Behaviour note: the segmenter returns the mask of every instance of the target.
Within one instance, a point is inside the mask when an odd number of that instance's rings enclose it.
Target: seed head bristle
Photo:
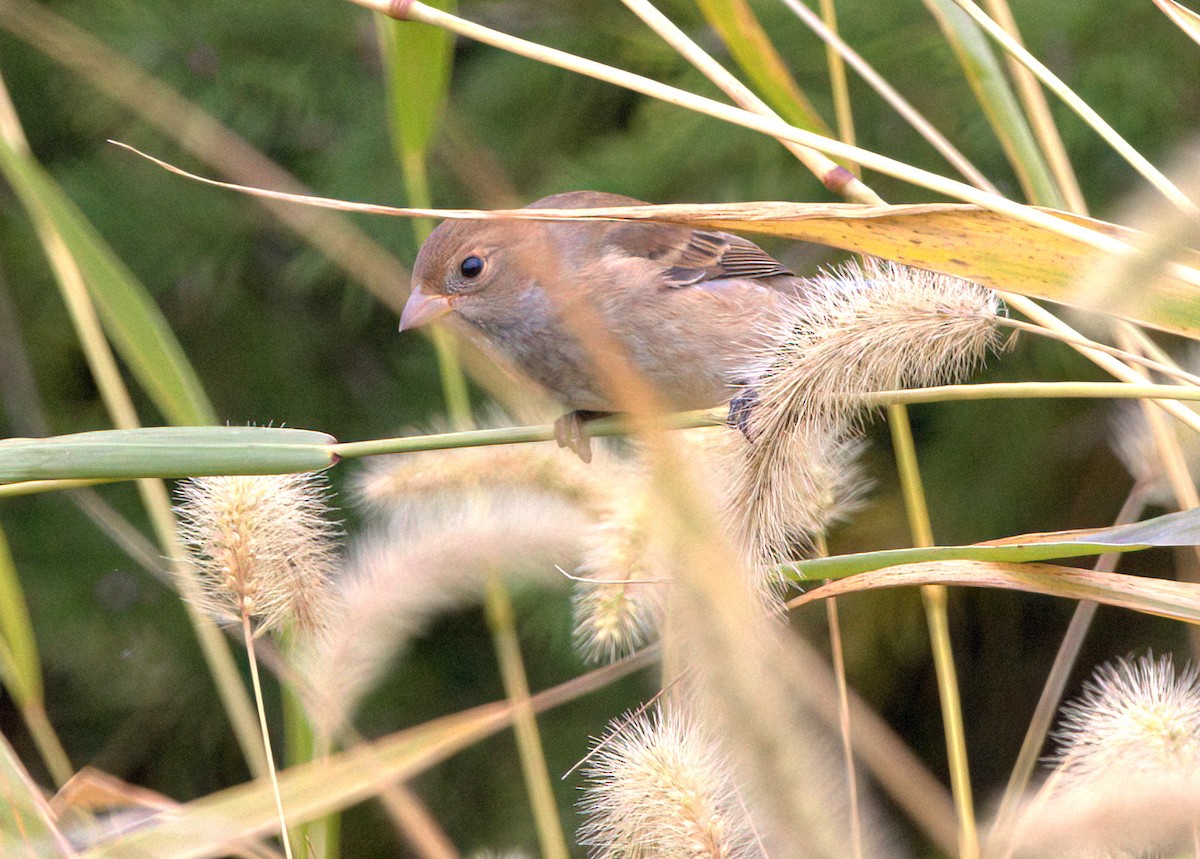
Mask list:
[[[998,836],[1010,842],[1008,856],[1017,848],[1018,855],[1086,857],[1191,855],[1200,832],[1200,679],[1190,666],[1177,674],[1170,656],[1157,659],[1148,654],[1136,660],[1123,659],[1101,666],[1085,684],[1081,695],[1061,708],[1061,721],[1054,734],[1059,749],[1050,759],[1053,769],[1041,790],[1025,800],[1014,825]]]
[[[741,434],[728,436],[728,519],[743,548],[755,564],[771,566],[809,554],[817,537],[858,510],[870,485],[857,464],[866,443],[848,433],[838,435],[820,424],[801,424],[791,432],[775,438],[761,437],[751,444]]]
[[[586,819],[577,836],[580,844],[589,847],[590,857],[694,857],[698,859],[731,859],[755,855],[754,831],[732,781],[727,760],[713,737],[703,732],[678,704],[616,722],[595,750],[585,773],[590,782],[579,805]]]
[[[772,340],[778,342],[756,384],[759,404],[751,416],[751,436],[787,427],[802,417],[831,423],[858,422],[863,414],[854,396],[876,390],[927,386],[961,379],[982,361],[998,340],[995,322],[1001,307],[993,292],[971,282],[868,257],[866,263],[849,262],[809,279],[804,297],[783,309],[775,320]]]
[[[541,497],[482,493],[463,496],[426,497],[396,513],[380,528],[355,543],[344,574],[336,580],[326,634],[312,641],[299,660],[309,693],[307,702],[314,721],[329,733],[349,718],[397,655],[439,615],[478,603],[488,576],[499,575],[510,581],[537,579],[550,585],[564,581],[554,567],[574,560],[585,521],[573,507]]]
[[[626,501],[590,527],[584,535],[584,547],[577,575],[598,580],[598,583],[576,582],[573,604],[574,628],[573,636],[576,647],[588,664],[610,663],[635,651],[656,638],[661,624],[666,584],[656,580],[662,575],[650,558],[647,545],[649,534],[646,521],[648,500],[646,493],[636,491]]]
[[[180,533],[188,556],[187,573],[195,578],[198,587],[188,589],[200,608],[223,621],[238,623],[245,612],[254,622],[257,634],[288,622],[310,631],[322,627],[325,592],[336,561],[337,526],[328,519],[328,489],[323,477],[312,473],[282,475],[201,477],[182,481],[178,486]]]
[[[863,265],[853,261],[809,279],[804,297],[784,307],[764,332],[764,341],[775,343],[745,375],[752,380],[753,396],[744,427],[751,443],[735,446],[731,459],[732,511],[735,527],[749,555],[761,564],[790,559],[809,548],[812,539],[855,507],[864,489],[854,464],[862,445],[857,441],[865,414],[858,397],[870,391],[929,385],[956,380],[975,367],[998,342],[995,323],[1000,307],[993,293],[971,282],[869,258]]]
[[[1055,759],[1057,773],[1068,782],[1142,773],[1200,775],[1200,679],[1194,666],[1177,674],[1170,655],[1156,659],[1147,655],[1135,661],[1124,659],[1099,667],[1081,695],[1062,709],[1062,721],[1055,735],[1060,747]]]
[[[600,454],[590,467],[570,453],[544,443],[421,452],[377,459],[364,469],[357,485],[359,499],[374,507],[408,502],[419,496],[457,490],[470,491],[508,489],[516,491],[539,491],[558,496],[585,508],[596,508],[610,495],[605,484],[610,472],[619,467]]]

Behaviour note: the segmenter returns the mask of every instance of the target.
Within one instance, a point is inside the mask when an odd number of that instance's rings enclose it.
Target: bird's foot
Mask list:
[[[741,431],[748,441],[753,442],[754,438],[751,430],[750,421],[752,413],[758,402],[758,394],[755,388],[745,387],[740,392],[730,403],[729,412],[727,422],[730,426]]]
[[[568,447],[574,451],[584,463],[590,463],[592,458],[591,441],[586,429],[585,422],[607,416],[608,412],[585,410],[575,410],[564,415],[555,421],[555,436],[559,447]]]

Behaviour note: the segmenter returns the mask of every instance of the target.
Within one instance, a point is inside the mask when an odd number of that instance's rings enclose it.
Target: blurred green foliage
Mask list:
[[[396,318],[248,199],[173,177],[105,143],[111,136],[177,161],[175,145],[4,30],[0,10],[0,67],[36,155],[156,298],[204,383],[222,421],[282,424],[324,430],[344,440],[384,435],[437,420],[441,401],[431,349],[423,339],[396,334]],[[175,596],[131,562],[59,495],[0,503],[44,657],[50,715],[77,766],[88,762],[184,800],[246,776]],[[829,194],[771,140],[479,45],[458,44],[450,108],[433,143],[431,185],[440,206],[498,205],[574,188],[602,188],[654,201],[825,200]],[[389,141],[377,42],[367,13],[343,3],[219,0],[204,4],[65,1],[48,4],[191,98],[324,196],[402,204],[405,194]],[[1130,483],[1107,448],[1106,408],[1100,403],[1017,401],[913,409],[936,534],[942,542],[966,542],[1025,531],[1108,524]],[[1148,2],[1073,0],[1052,4],[1013,2],[1028,45],[1148,157],[1164,165],[1200,124],[1200,70],[1195,47]],[[960,591],[951,604],[976,786],[986,798],[1004,779],[1071,606],[1020,594]],[[35,408],[44,410],[51,433],[100,428],[107,422],[34,233],[9,188],[0,185],[0,278],[39,390],[37,404],[10,395],[0,405],[0,437],[23,432]],[[1016,193],[1011,173],[935,24],[918,1],[840,0],[841,33],[1010,195]],[[851,679],[940,772],[944,753],[925,635],[914,594],[887,592],[842,601]],[[464,17],[710,95],[714,90],[615,0],[462,2]],[[370,735],[502,696],[487,634],[477,613],[446,619],[404,660],[365,712],[360,727]],[[531,824],[514,799],[519,778],[511,736],[503,735],[429,773],[417,784],[461,848],[533,844]],[[566,598],[560,593],[519,595],[520,623],[535,690],[579,672],[569,644]],[[633,680],[544,718],[552,774],[569,768],[608,718],[638,701],[649,685]],[[1093,213],[1114,216],[1138,185],[1128,168],[1078,121],[1054,106]],[[835,551],[905,544],[907,537],[885,434],[877,433],[867,464],[877,483],[870,506],[832,540]],[[779,3],[760,2],[755,8],[814,105],[831,119],[823,48]],[[945,165],[858,80],[850,81],[860,145],[935,171]],[[1133,649],[1181,647],[1179,626],[1104,610],[1081,666]],[[1097,372],[1063,346],[1024,339],[983,374],[996,380],[1094,378]],[[395,855],[376,809],[362,809],[345,826],[346,856]],[[407,223],[357,216],[358,224],[406,263],[415,253]],[[661,7],[721,57],[720,47],[692,3],[674,0]],[[770,246],[802,272],[831,257],[823,248]],[[891,202],[926,200],[922,191],[870,175],[866,177]],[[136,522],[143,523],[132,489],[117,485],[103,493]],[[0,727],[33,760],[10,705],[2,705]],[[1152,554],[1126,563],[1166,576],[1171,558]],[[6,348],[0,376],[16,379],[21,348]],[[559,791],[568,830],[570,820],[573,778]],[[139,396],[144,422],[162,421]],[[822,636],[818,612],[800,622]]]

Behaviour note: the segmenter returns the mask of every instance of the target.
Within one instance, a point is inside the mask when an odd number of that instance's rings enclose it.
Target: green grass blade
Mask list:
[[[88,432],[43,439],[12,439],[0,442],[0,483],[33,480],[71,478],[126,479],[153,477],[162,478],[207,475],[290,473],[326,469],[338,459],[329,447],[337,441],[327,434],[307,430],[261,427],[158,427]]]
[[[215,413],[196,374],[161,313],[145,289],[106,244],[95,229],[40,166],[0,139],[0,170],[27,208],[44,207],[82,270],[88,291],[119,354],[168,422],[180,424],[215,423]]]
[[[379,39],[386,72],[389,124],[398,159],[402,162],[415,153],[423,156],[428,150],[449,89],[453,56],[453,36],[447,31],[414,23],[381,18],[377,20],[379,28]],[[455,12],[456,0],[436,0],[428,5],[449,12]]]
[[[730,54],[764,100],[782,117],[793,125],[829,136],[834,134],[797,84],[749,4],[744,0],[697,0],[697,4],[707,21],[717,32],[728,47]]]
[[[27,605],[3,529],[0,527],[0,639],[5,649],[5,657],[0,666],[0,678],[15,701],[22,706],[31,702],[41,705],[43,698],[43,688],[36,642]]]
[[[801,580],[835,579],[897,565],[949,560],[966,560],[1000,562],[1030,562],[1060,558],[1098,555],[1110,552],[1136,551],[1154,547],[1171,547],[1200,545],[1200,509],[1192,509],[1148,519],[1132,524],[1095,529],[1022,535],[986,545],[954,546],[886,550],[813,559],[786,566]]]
[[[1027,198],[1034,203],[1055,208],[1064,208],[1065,201],[1039,148],[1018,101],[988,40],[976,23],[951,0],[925,0],[925,4],[938,22],[961,64],[968,81],[1012,166]]]

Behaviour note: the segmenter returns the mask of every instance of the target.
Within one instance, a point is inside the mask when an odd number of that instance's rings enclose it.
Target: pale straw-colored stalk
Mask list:
[[[1006,62],[1015,85],[1016,91],[1042,153],[1069,210],[1079,214],[1087,214],[1088,209],[1074,170],[1041,86],[1029,69],[1012,56],[1006,54]],[[1022,44],[1018,26],[1006,0],[984,0],[992,18],[1018,43]]]
[[[747,111],[782,122],[775,111],[714,59],[647,0],[621,0],[682,56],[690,62],[733,100]],[[881,202],[878,196],[855,176],[819,151],[797,142],[784,140],[783,145],[829,189],[855,202],[874,204]]]
[[[922,114],[889,83],[870,64],[815,13],[799,0],[784,0],[785,5],[819,37],[867,83],[970,183],[981,189],[1000,195],[999,190]],[[845,142],[853,143],[852,139]]]
[[[463,36],[552,65],[600,79],[636,92],[766,134],[781,140],[795,142],[928,189],[1005,214],[1029,224],[1043,228],[1119,257],[1131,252],[1129,244],[1042,211],[876,153],[791,126],[780,120],[762,116],[590,60],[509,35],[432,8],[416,0],[402,0],[392,3],[381,0],[350,0],[356,4],[382,13],[446,28]],[[1171,274],[1189,283],[1200,285],[1200,271],[1174,262],[1167,268]]]
[[[963,10],[1014,58],[1027,68],[1094,130],[1144,178],[1179,209],[1194,215],[1200,214],[1200,208],[1169,179],[1131,145],[1093,109],[1047,67],[1025,49],[1018,40],[993,20],[971,0],[953,0]]]

